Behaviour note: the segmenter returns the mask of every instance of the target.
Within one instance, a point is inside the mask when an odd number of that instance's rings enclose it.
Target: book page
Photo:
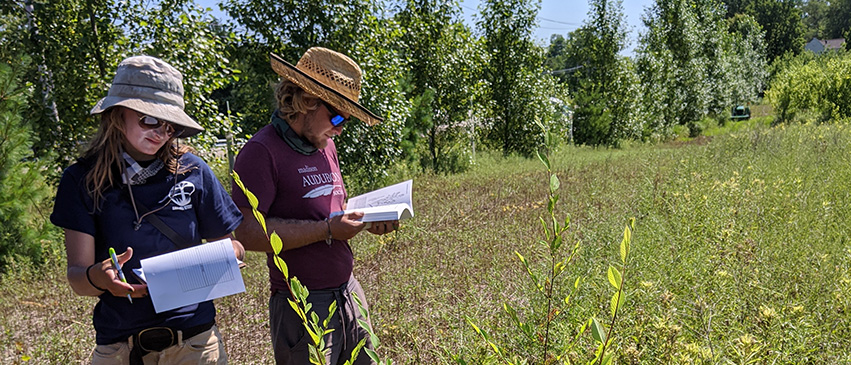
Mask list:
[[[231,239],[224,239],[141,260],[141,273],[148,286],[148,290],[157,313],[245,291],[244,285],[237,260],[234,255]]]
[[[403,182],[389,186],[367,193],[348,199],[346,210],[349,211],[371,207],[396,204],[406,204],[412,208],[412,180],[408,180]]]

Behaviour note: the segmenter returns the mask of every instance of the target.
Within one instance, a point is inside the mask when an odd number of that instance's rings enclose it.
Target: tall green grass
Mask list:
[[[559,286],[564,298],[578,276],[583,279],[554,334],[567,341],[588,317],[606,318],[613,289],[606,279],[608,265],[620,261],[617,247],[628,219],[636,216],[625,305],[620,312],[612,352],[617,363],[699,363],[848,363],[851,359],[851,251],[848,222],[851,217],[851,129],[841,126],[793,126],[769,128],[757,123],[750,129],[668,145],[632,147],[618,150],[567,147],[551,152],[550,161],[560,180],[558,211],[571,216],[567,242],[580,241],[580,251]],[[451,364],[459,356],[471,363],[499,363],[464,317],[487,329],[493,341],[518,353],[536,351],[515,332],[502,304],[510,301],[521,314],[534,303],[536,290],[514,252],[521,252],[535,270],[546,270],[548,252],[534,241],[543,235],[539,217],[547,213],[548,174],[538,161],[478,154],[473,170],[452,176],[415,176],[414,219],[404,222],[400,232],[383,236],[363,234],[351,242],[355,252],[355,272],[366,292],[382,356],[403,364]],[[70,363],[85,360],[95,339],[89,323],[93,299],[75,297],[64,281],[64,262],[46,272],[7,274],[0,279],[1,363],[22,363],[25,355],[33,363]],[[268,282],[264,255],[251,253],[244,271],[248,292],[218,300],[219,320],[232,363],[273,363],[267,325]],[[573,361],[592,359],[596,348],[590,334],[585,334]]]
[[[585,277],[568,313],[577,322],[564,326],[565,342],[582,320],[607,313],[610,294],[604,264],[617,261],[615,248],[627,217],[636,216],[631,277],[615,350],[620,363],[835,363],[851,360],[848,349],[851,344],[849,251],[848,247],[849,157],[849,128],[801,126],[768,128],[759,123],[752,129],[693,143],[618,150],[564,148],[552,158],[562,180],[560,210],[571,214],[572,236],[581,241],[581,252],[567,279]],[[357,270],[373,304],[376,326],[391,356],[408,363],[450,363],[457,353],[484,363],[496,362],[490,351],[460,319],[470,315],[480,327],[509,329],[513,327],[501,312],[503,302],[533,302],[533,290],[512,253],[519,249],[532,262],[545,262],[546,254],[529,239],[542,234],[537,218],[545,209],[546,175],[533,160],[484,160],[474,172],[447,177],[422,177],[415,181],[416,219],[390,238],[363,237],[354,243],[358,259]],[[490,332],[498,343],[524,347],[515,334]]]

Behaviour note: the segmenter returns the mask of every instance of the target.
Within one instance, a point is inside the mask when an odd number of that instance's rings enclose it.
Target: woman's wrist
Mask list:
[[[90,272],[91,268],[96,264],[92,264],[86,268],[86,277],[90,285],[94,288],[100,291],[104,292],[107,290],[97,286],[92,280],[91,275],[90,277]]]

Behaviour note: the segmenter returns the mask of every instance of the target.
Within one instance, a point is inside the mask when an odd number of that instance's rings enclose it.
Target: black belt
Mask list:
[[[215,321],[181,330],[168,327],[154,327],[145,329],[131,336],[132,345],[133,345],[130,355],[130,365],[142,364],[142,358],[149,353],[162,351],[169,347],[176,345],[178,341],[177,331],[182,331],[182,338],[184,341],[199,334],[209,330],[215,325]]]

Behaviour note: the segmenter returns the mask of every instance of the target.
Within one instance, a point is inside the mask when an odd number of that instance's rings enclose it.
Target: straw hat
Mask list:
[[[123,106],[144,114],[173,123],[178,127],[183,127],[184,131],[179,137],[189,137],[203,131],[202,127],[184,112],[184,90],[182,82],[183,78],[182,74],[173,67],[160,59],[148,56],[134,56],[123,60],[118,66],[112,84],[106,97],[98,101],[92,110],[91,114],[99,114],[114,106]]]
[[[347,112],[371,126],[384,120],[358,103],[361,86],[362,71],[353,60],[342,54],[322,47],[314,47],[307,50],[295,66],[285,61],[278,55],[270,53],[272,67],[276,73],[288,79],[309,93],[330,104],[338,110]]]

